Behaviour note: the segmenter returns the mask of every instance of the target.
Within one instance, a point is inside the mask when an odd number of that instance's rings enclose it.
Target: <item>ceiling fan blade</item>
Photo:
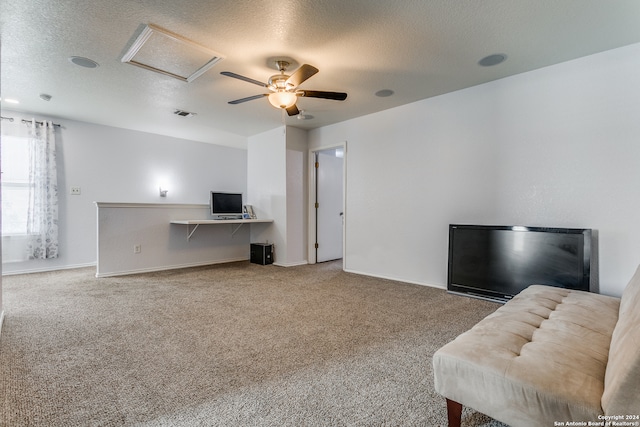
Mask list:
[[[347,98],[347,94],[340,92],[317,91],[311,90],[301,90],[296,92],[297,96],[318,98],[335,100],[342,101]]]
[[[299,114],[300,112],[295,104],[294,105],[286,109],[287,112],[289,116],[294,116]]]
[[[224,71],[220,74],[230,77],[245,81],[251,83],[255,84],[262,87],[268,87],[265,83],[243,76],[232,72]]]
[[[304,64],[300,67],[287,79],[286,84],[290,85],[294,88],[296,87],[320,71],[318,69],[308,64]]]
[[[258,94],[260,95],[256,95],[231,101],[228,102],[228,104],[238,104],[249,101],[262,98],[263,97],[268,96],[268,94]]]

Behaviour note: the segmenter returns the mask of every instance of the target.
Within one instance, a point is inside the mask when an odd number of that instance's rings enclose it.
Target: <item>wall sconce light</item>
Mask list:
[[[166,189],[162,190],[164,189],[161,187],[159,187],[159,191],[160,197],[167,197],[167,194],[168,190]]]

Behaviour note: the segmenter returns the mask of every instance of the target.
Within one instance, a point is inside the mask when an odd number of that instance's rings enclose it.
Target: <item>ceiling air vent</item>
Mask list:
[[[224,58],[215,52],[183,37],[151,24],[147,24],[136,40],[123,57],[121,61],[178,79],[190,83]]]
[[[196,115],[196,113],[190,112],[189,112],[182,110],[176,109],[174,112],[174,114],[182,117],[191,117]]]

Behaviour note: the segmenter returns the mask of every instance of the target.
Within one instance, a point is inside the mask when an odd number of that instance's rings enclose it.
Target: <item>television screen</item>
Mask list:
[[[242,216],[242,210],[243,204],[242,193],[228,193],[211,191],[210,202],[210,208],[212,216],[219,218]]]
[[[450,225],[449,234],[449,262],[447,287],[450,292],[494,300],[505,301],[511,298],[531,284],[541,284],[571,289],[589,291],[590,279],[591,229],[553,228],[508,226]]]

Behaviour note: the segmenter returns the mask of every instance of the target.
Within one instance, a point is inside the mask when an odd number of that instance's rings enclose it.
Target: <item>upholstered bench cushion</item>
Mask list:
[[[516,426],[553,425],[554,421],[598,420],[597,416],[603,413],[601,403],[610,342],[618,317],[619,299],[597,294],[539,285],[532,285],[469,330],[436,352],[433,358],[435,387],[441,395],[506,423]]]

